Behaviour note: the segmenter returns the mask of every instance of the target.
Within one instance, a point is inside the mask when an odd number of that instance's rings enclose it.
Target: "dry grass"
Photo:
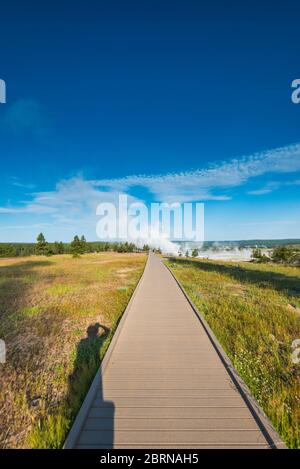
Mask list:
[[[292,352],[291,345],[294,339],[300,339],[300,268],[288,267],[272,264],[235,263],[200,260],[171,259],[169,265],[186,290],[192,300],[206,319],[238,371],[288,446],[294,448],[300,447],[300,365],[292,363],[291,356]]]
[[[76,260],[69,256],[37,257],[33,256],[25,259],[8,259],[0,260],[0,337],[5,340],[7,348],[7,363],[1,366],[0,385],[1,389],[0,406],[0,447],[61,447],[68,429],[78,409],[103,356],[120,317],[126,306],[145,265],[146,256],[141,254],[100,253],[84,255]]]

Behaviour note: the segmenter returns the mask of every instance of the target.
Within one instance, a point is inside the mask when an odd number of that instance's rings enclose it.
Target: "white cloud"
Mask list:
[[[269,188],[263,188],[261,189],[249,191],[248,192],[249,195],[264,195],[272,192],[273,190]]]
[[[269,220],[267,221],[255,221],[247,223],[240,223],[236,225],[239,226],[264,226],[281,225],[279,226],[288,225],[298,225],[300,224],[300,220]]]
[[[24,201],[14,206],[6,206],[0,207],[0,214],[29,215],[28,223],[33,227],[34,223],[45,222],[50,223],[53,231],[58,233],[57,238],[64,231],[70,236],[75,232],[86,232],[92,239],[96,237],[95,229],[97,220],[96,213],[96,206],[102,202],[117,202],[120,193],[130,194],[133,187],[141,187],[153,194],[153,198],[161,202],[205,201],[210,200],[225,201],[231,198],[229,191],[236,187],[247,183],[249,179],[264,175],[278,173],[292,173],[300,170],[300,144],[289,146],[255,154],[250,156],[234,159],[201,169],[179,173],[170,173],[163,175],[136,175],[115,179],[105,179],[87,180],[80,176],[58,182],[54,190],[41,192],[34,192]],[[276,189],[283,183],[277,182],[270,182],[263,187],[249,192],[255,195],[262,195]],[[300,180],[296,179],[284,185],[300,185]],[[137,198],[130,196],[128,202],[137,201]]]
[[[0,207],[0,213],[7,214],[20,214],[24,213],[33,214],[51,214],[57,211],[58,210],[54,207],[49,207],[42,205],[34,203],[29,203],[24,206],[20,207]]]
[[[32,184],[28,183],[24,183],[16,181],[14,182],[12,182],[12,184],[13,186],[22,188],[27,189],[32,189],[30,190],[34,189],[35,186]]]
[[[282,184],[283,183],[272,181],[270,182],[269,182],[263,187],[259,189],[253,190],[246,192],[250,195],[264,195],[270,193],[274,192],[273,191],[278,189]]]
[[[174,201],[178,202],[216,200],[223,201],[229,200],[231,196],[223,192],[246,183],[249,179],[269,173],[292,173],[300,170],[300,143],[256,154],[238,159],[234,159],[201,169],[179,173],[170,173],[163,175],[136,175],[115,179],[86,180],[80,176],[58,182],[53,191],[31,193],[32,200],[24,202],[17,207],[0,207],[0,213],[53,213],[64,217],[83,213],[94,212],[97,204],[101,202],[116,202],[119,193],[129,193],[133,187],[143,187],[153,194],[156,199],[162,202]],[[279,187],[283,183],[277,182],[269,182],[262,188],[248,192],[257,195],[267,193]],[[295,180],[287,184],[300,184],[300,180]],[[132,201],[138,199],[130,197]]]
[[[124,178],[94,181],[94,183],[109,190],[122,191],[128,191],[132,187],[137,186],[141,186],[146,188],[155,195],[158,200],[163,201],[177,200],[178,202],[196,200],[227,200],[231,197],[223,191],[245,184],[249,179],[269,173],[286,173],[295,172],[300,170],[300,144],[296,144],[251,155],[247,157],[242,157],[238,159],[234,159],[202,169],[178,173],[170,173],[165,175],[137,176],[129,176]]]
[[[270,193],[282,187],[300,185],[300,180],[294,180],[290,181],[282,181],[284,182],[277,181],[273,181],[269,182],[263,187],[259,189],[253,190],[246,192],[250,195],[262,195]]]

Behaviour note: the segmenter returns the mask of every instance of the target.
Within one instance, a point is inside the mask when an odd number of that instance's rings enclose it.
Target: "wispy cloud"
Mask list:
[[[250,195],[263,195],[271,193],[275,190],[277,190],[282,184],[279,182],[272,181],[265,184],[265,186],[259,189],[253,190],[246,192]]]
[[[117,202],[118,193],[133,194],[132,189],[137,186],[147,189],[154,199],[164,202],[202,201],[213,200],[222,202],[230,199],[232,189],[247,183],[250,179],[268,174],[294,173],[300,170],[300,144],[297,144],[236,159],[193,171],[178,173],[170,173],[163,175],[134,175],[122,178],[86,180],[81,176],[58,182],[54,190],[45,192],[32,192],[27,200],[13,206],[6,206],[0,207],[0,214],[20,214],[47,215],[47,221],[51,220],[59,226],[78,226],[95,224],[95,213],[97,204],[103,202]],[[250,191],[254,195],[264,194],[276,189],[282,183],[274,181],[259,189]],[[300,179],[296,179],[286,184],[300,184]],[[136,197],[131,196],[130,201],[137,200]]]
[[[31,193],[31,200],[23,201],[17,206],[12,206],[0,207],[0,213],[22,214],[51,215],[52,219],[64,224],[72,223],[76,222],[80,223],[83,219],[87,220],[91,215],[95,215],[97,205],[102,202],[108,202],[117,203],[119,194],[115,191],[102,191],[98,189],[93,181],[86,180],[81,177],[76,177],[58,182],[54,190],[45,192],[35,192]],[[130,196],[129,201],[136,201],[136,199]]]
[[[300,220],[270,220],[266,221],[256,221],[245,223],[241,223],[235,224],[238,226],[265,226],[280,225],[278,226],[287,225],[300,225]]]
[[[1,231],[6,230],[29,230],[27,229],[34,230],[40,230],[51,227],[53,225],[50,223],[45,223],[35,223],[30,225],[26,224],[20,225],[16,224],[14,225],[10,225],[0,226],[0,229]]]
[[[0,207],[0,213],[7,214],[20,214],[24,213],[33,214],[51,214],[56,212],[57,210],[56,208],[35,203],[28,203],[27,205],[26,201],[24,206],[16,207],[10,207],[12,206],[4,207]]]
[[[26,189],[31,190],[35,188],[35,186],[34,184],[21,182],[17,180],[16,180],[11,183],[11,184],[16,187],[18,187],[22,189]]]
[[[287,181],[271,181],[267,183],[262,187],[258,189],[246,192],[250,195],[263,195],[271,193],[276,190],[277,190],[282,187],[292,186],[296,186],[300,185],[300,181],[298,178],[297,180]]]
[[[230,189],[244,184],[250,179],[269,173],[292,173],[300,170],[300,144],[296,144],[235,159],[201,169],[179,173],[171,173],[164,175],[153,175],[149,176],[141,175],[115,179],[94,181],[95,186],[100,186],[105,187],[109,190],[122,191],[128,191],[135,186],[142,186],[146,188],[155,195],[157,199],[164,201],[175,200],[180,201],[199,200],[203,201],[208,200],[228,200],[231,196],[226,192]]]

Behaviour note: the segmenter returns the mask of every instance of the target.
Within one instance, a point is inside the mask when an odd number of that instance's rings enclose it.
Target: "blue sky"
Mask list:
[[[96,239],[95,205],[121,191],[145,201],[203,201],[205,205],[205,239],[300,238],[300,133],[299,128],[300,106],[291,102],[291,81],[300,77],[299,2],[295,1],[218,1],[214,2],[184,1],[76,1],[44,2],[12,0],[1,5],[0,56],[0,78],[5,80],[7,88],[7,104],[0,104],[0,146],[1,168],[0,204],[0,241],[33,241],[41,230],[49,240],[68,240],[78,232],[84,232],[89,240]]]

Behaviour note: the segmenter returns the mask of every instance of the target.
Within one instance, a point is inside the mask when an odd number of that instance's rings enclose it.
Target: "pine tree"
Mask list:
[[[80,239],[81,247],[81,254],[85,254],[83,253],[87,252],[88,248],[86,240],[83,234]]]
[[[46,255],[48,251],[48,244],[43,234],[44,233],[40,233],[37,238],[36,253],[38,255]]]
[[[79,257],[82,252],[82,245],[81,241],[77,235],[75,235],[73,240],[70,244],[71,250],[72,255],[73,253],[73,257]]]
[[[196,249],[193,249],[192,253],[192,257],[196,258],[197,256],[198,258],[199,253],[198,249],[194,248]]]
[[[64,246],[62,242],[55,241],[53,246],[53,250],[54,254],[63,254],[64,252]]]

